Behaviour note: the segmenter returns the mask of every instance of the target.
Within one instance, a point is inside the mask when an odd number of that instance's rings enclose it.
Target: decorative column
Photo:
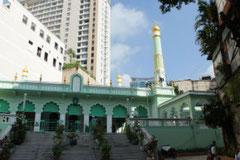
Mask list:
[[[154,47],[154,71],[155,87],[166,87],[166,78],[164,64],[163,55],[161,46],[161,42],[160,29],[155,23],[154,27],[152,29],[153,37],[152,35]]]
[[[35,113],[34,128],[34,132],[40,132],[41,117],[42,110],[44,103],[37,103],[33,102],[35,105]]]
[[[61,124],[65,126],[66,115],[67,105],[68,104],[66,104],[62,103],[64,104],[59,104],[60,112],[60,124]]]
[[[34,127],[34,132],[39,132],[40,130],[40,126],[41,116],[41,112],[39,113],[35,113]]]
[[[107,133],[112,133],[112,115],[107,115]]]
[[[84,133],[85,131],[85,127],[88,126],[89,128],[89,114],[84,114]]]
[[[106,105],[108,104],[103,105],[105,106],[107,119],[107,133],[112,133],[112,122],[113,108],[114,105],[110,104]]]
[[[84,120],[83,131],[86,132],[86,130],[85,130],[88,125],[89,128],[89,118],[91,105],[89,104],[83,104],[83,108]]]

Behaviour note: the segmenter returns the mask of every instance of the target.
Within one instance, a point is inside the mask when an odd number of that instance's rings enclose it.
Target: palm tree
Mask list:
[[[71,62],[75,61],[76,55],[75,51],[73,49],[69,48],[67,51],[68,56],[69,54],[70,59],[70,63],[73,63]]]
[[[207,55],[213,53],[221,37],[221,29],[218,22],[218,15],[217,8],[215,4],[214,0],[210,0],[208,4],[208,2],[203,0],[199,0],[198,3],[199,9],[198,7],[199,14],[196,18],[195,27],[196,32],[197,30],[196,43],[197,43],[201,45],[200,51],[203,55]]]

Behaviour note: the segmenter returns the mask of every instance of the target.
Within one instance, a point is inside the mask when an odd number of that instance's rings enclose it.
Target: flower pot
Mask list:
[[[73,145],[77,145],[77,140],[72,140],[71,142],[70,140],[70,145],[73,146]]]

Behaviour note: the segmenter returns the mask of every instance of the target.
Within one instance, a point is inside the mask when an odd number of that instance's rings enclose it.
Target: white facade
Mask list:
[[[13,80],[16,73],[18,74],[18,80],[22,80],[22,70],[26,67],[28,70],[28,75],[27,80],[36,81],[40,81],[40,75],[42,75],[42,81],[57,82],[62,82],[62,76],[63,56],[65,48],[63,43],[53,34],[16,0],[0,0],[0,49],[0,79],[9,80]]]
[[[110,81],[110,4],[110,0],[26,0],[21,3],[35,16],[51,31],[61,39],[65,44],[67,48],[71,48],[75,51],[77,55],[76,60],[84,67],[95,76],[97,81],[101,84],[105,85],[109,85]]]

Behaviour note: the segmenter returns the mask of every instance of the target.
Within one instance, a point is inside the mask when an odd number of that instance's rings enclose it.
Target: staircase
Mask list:
[[[91,147],[90,147],[92,139],[91,135],[88,133],[82,133],[80,134],[79,135],[79,139],[77,143],[78,144],[74,146],[70,146],[68,143],[63,149],[63,151],[61,155],[61,160],[94,160],[96,159],[94,155],[94,153]]]
[[[111,146],[110,159],[113,160],[146,160],[146,156],[147,157],[145,153],[140,151],[139,146],[140,145],[132,145],[124,134],[117,133],[113,133],[111,134],[107,134],[104,136],[105,138]]]
[[[10,157],[10,160],[38,160],[49,159],[51,152],[51,148],[53,144],[53,140],[54,132],[44,132],[46,133],[40,132],[27,132],[26,137],[24,141],[21,145],[17,146],[16,146],[15,150]]]

